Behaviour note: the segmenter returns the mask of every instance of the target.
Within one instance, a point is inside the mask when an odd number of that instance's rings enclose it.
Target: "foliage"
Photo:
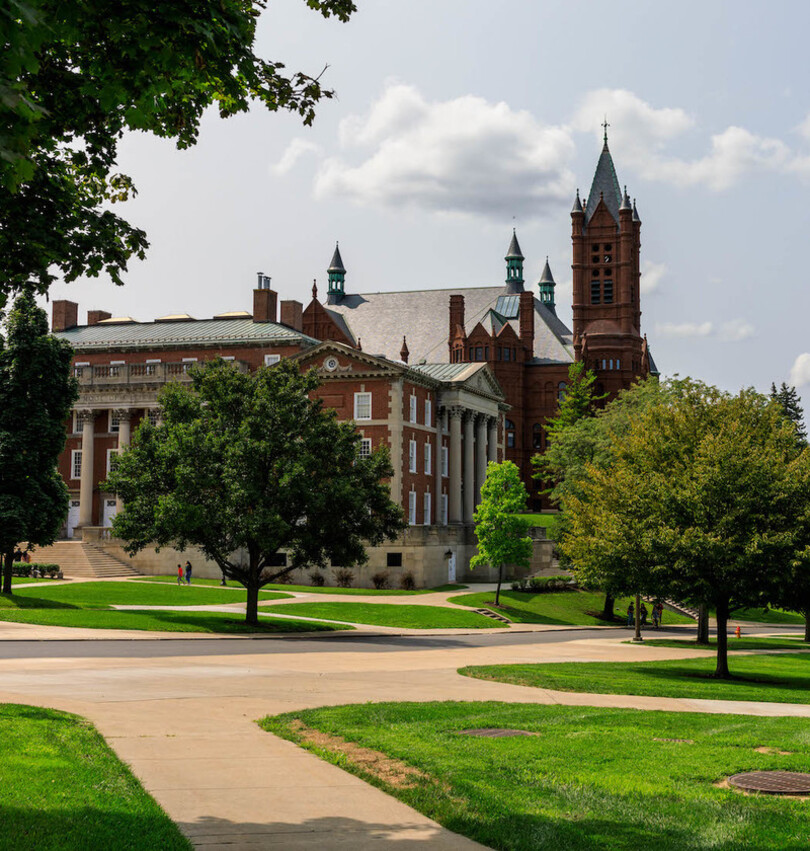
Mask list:
[[[498,580],[495,604],[499,604],[500,589],[504,564],[527,567],[532,556],[532,540],[527,536],[532,523],[518,515],[526,511],[527,493],[516,465],[508,460],[502,463],[490,462],[487,467],[486,478],[481,488],[481,500],[473,515],[477,540],[477,551],[470,561],[470,567],[487,566],[498,566]]]
[[[406,570],[400,577],[400,589],[406,591],[413,591],[416,587],[416,582],[412,572]]]
[[[283,63],[261,59],[254,51],[257,21],[265,0],[187,0],[157,5],[138,0],[123,4],[89,0],[80,4],[55,0],[11,0],[0,8],[0,221],[0,302],[11,292],[32,282],[43,293],[59,273],[69,282],[84,274],[94,276],[104,271],[119,285],[131,256],[143,257],[148,244],[145,233],[112,212],[109,204],[129,198],[136,191],[129,177],[116,171],[118,145],[126,131],[140,131],[175,140],[180,149],[196,144],[203,112],[213,106],[223,119],[246,111],[255,100],[271,111],[284,110],[299,114],[307,125],[312,123],[317,101],[334,96],[315,77],[300,73],[286,74]],[[346,21],[356,8],[352,0],[307,0],[307,5],[322,15]]]
[[[567,575],[556,575],[554,576],[539,576],[525,577],[515,582],[511,585],[513,591],[520,591],[534,593],[545,593],[569,590],[574,590],[571,577]]]
[[[114,534],[126,541],[130,554],[150,546],[197,547],[228,576],[248,588],[247,621],[256,624],[259,588],[304,565],[359,564],[366,562],[365,543],[375,546],[405,528],[400,507],[391,502],[386,481],[393,472],[384,448],[363,459],[358,452],[359,436],[351,423],[338,423],[335,413],[309,397],[319,384],[314,371],[303,375],[290,360],[246,374],[220,359],[192,371],[192,387],[169,383],[161,392],[162,421],[156,428],[145,422],[134,432],[130,448],[123,454],[105,487],[123,496],[124,508],[113,520]],[[279,550],[287,551],[288,567],[272,567]]]
[[[312,587],[323,587],[325,583],[325,578],[323,574],[318,570],[312,570],[309,575]]]
[[[47,573],[52,579],[62,570],[58,564],[40,563],[14,562],[12,565],[12,576],[21,577],[30,577],[33,571],[36,570],[43,576]]]
[[[555,433],[559,430],[563,430],[584,418],[590,417],[595,414],[595,407],[598,403],[607,398],[607,394],[595,395],[596,374],[590,369],[586,370],[584,362],[579,361],[573,363],[569,366],[568,379],[565,390],[559,400],[556,414],[548,421],[547,428],[549,440],[553,441]]]
[[[53,543],[68,511],[68,490],[56,468],[57,460],[65,444],[65,421],[77,396],[77,384],[71,373],[72,350],[68,344],[50,335],[45,312],[37,306],[30,287],[17,297],[8,317],[5,341],[0,337],[0,553],[3,557],[3,593],[11,593],[11,572],[15,549],[20,541],[41,547]]]
[[[354,571],[349,568],[339,568],[333,572],[337,587],[342,588],[348,588],[352,586],[354,579]]]
[[[380,590],[389,589],[389,573],[385,571],[381,571],[372,575],[372,582],[375,589]]]
[[[804,422],[804,414],[799,395],[795,387],[790,386],[783,382],[779,388],[772,383],[770,394],[770,398],[779,404],[785,417],[792,422],[796,430],[796,436],[799,449],[807,445],[807,434]]]

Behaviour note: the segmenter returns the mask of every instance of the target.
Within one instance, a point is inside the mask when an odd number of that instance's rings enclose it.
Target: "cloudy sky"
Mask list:
[[[249,309],[256,270],[269,274],[282,297],[309,301],[313,277],[323,289],[334,241],[339,239],[350,292],[493,285],[504,279],[504,256],[514,224],[526,258],[527,283],[537,282],[547,254],[558,282],[559,314],[570,321],[570,209],[576,187],[587,193],[599,151],[603,116],[607,114],[611,148],[620,181],[637,200],[642,225],[643,325],[662,373],[692,375],[729,389],[789,380],[799,385],[810,408],[810,296],[804,279],[802,246],[808,243],[810,176],[810,55],[806,45],[810,8],[806,0],[683,0],[676,4],[616,0],[357,0],[359,11],[348,24],[324,20],[299,0],[272,0],[259,25],[258,51],[296,70],[319,74],[338,96],[322,105],[313,128],[303,128],[296,117],[255,112],[224,122],[208,116],[195,150],[179,152],[166,142],[135,134],[122,144],[121,168],[135,177],[140,194],[123,212],[148,232],[152,245],[147,261],[133,264],[125,288],[101,279],[54,286],[51,296],[79,301],[81,322],[88,307],[145,320],[176,311],[203,318],[225,310]]]

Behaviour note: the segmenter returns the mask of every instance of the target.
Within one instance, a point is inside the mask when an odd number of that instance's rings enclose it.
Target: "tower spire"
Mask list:
[[[343,264],[339,249],[339,244],[336,242],[335,250],[330,265],[327,270],[328,278],[327,303],[336,303],[342,300],[344,294],[346,269]]]
[[[513,233],[507,253],[505,257],[507,268],[506,282],[507,290],[510,294],[522,292],[524,283],[523,272],[523,265],[524,257],[521,251],[517,238],[515,229],[513,227]]]
[[[540,296],[540,301],[550,310],[556,314],[555,303],[555,288],[556,284],[551,271],[548,260],[548,256],[546,256],[546,261],[538,284]]]
[[[604,144],[603,146],[603,150],[608,151],[608,143],[607,128],[610,126],[605,115],[602,125],[604,131],[603,140]]]

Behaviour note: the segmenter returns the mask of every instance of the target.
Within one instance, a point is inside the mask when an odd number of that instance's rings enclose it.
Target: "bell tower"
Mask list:
[[[626,191],[621,191],[608,144],[607,125],[605,121],[604,141],[589,194],[583,204],[578,191],[571,214],[573,254],[573,325],[575,356],[597,373],[605,390],[611,393],[629,385],[637,377],[643,375],[640,297],[640,218]]]

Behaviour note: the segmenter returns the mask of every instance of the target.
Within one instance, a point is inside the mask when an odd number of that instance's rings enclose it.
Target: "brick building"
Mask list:
[[[582,359],[595,370],[603,390],[613,393],[655,368],[640,330],[639,281],[640,220],[634,204],[620,190],[606,139],[586,202],[577,196],[572,213],[574,329],[570,331],[556,315],[554,279],[547,260],[536,295],[525,287],[522,252],[514,232],[506,256],[505,286],[354,294],[346,290],[346,270],[338,247],[329,266],[326,299],[321,303],[315,285],[308,306],[296,301],[280,301],[263,274],[253,292],[253,312],[236,311],[201,320],[175,313],[146,323],[91,309],[83,326],[78,323],[78,305],[69,301],[53,302],[53,332],[73,345],[80,393],[59,467],[72,493],[65,535],[72,538],[78,529],[105,528],[119,508],[114,495],[101,490],[113,454],[128,443],[133,428],[146,416],[158,420],[157,394],[166,381],[188,381],[189,366],[220,355],[244,371],[293,357],[305,368],[317,368],[323,380],[318,395],[344,419],[353,419],[362,436],[363,453],[386,444],[393,462],[392,497],[401,504],[412,528],[401,542],[372,551],[369,571],[399,564],[404,548],[426,582],[443,581],[466,564],[475,547],[470,525],[488,460],[510,459],[518,464],[532,493],[530,457],[545,447],[545,422],[553,415],[572,361]]]

